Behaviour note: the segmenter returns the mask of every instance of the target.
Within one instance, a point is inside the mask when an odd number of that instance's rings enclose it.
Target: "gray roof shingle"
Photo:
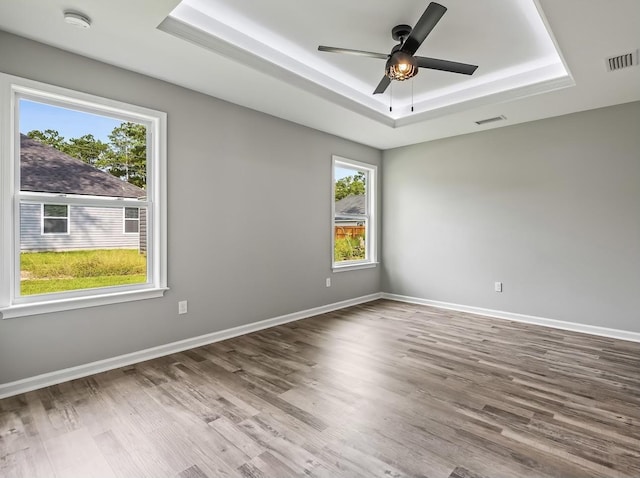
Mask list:
[[[335,213],[336,217],[341,217],[345,215],[364,215],[365,213],[366,195],[349,195],[335,202]]]
[[[43,144],[36,140],[20,134],[20,164],[21,186],[22,191],[118,197],[127,198],[140,198],[146,196],[146,191],[134,185],[119,179],[112,175],[59,151],[51,146]]]

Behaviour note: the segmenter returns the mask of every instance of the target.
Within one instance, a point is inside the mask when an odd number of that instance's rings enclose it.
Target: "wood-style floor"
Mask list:
[[[10,398],[0,401],[0,476],[5,477],[249,477],[439,477],[443,478],[580,476],[587,477],[640,476],[640,344],[388,301],[377,301]]]

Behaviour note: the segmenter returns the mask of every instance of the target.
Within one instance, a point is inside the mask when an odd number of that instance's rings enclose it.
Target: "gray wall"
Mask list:
[[[168,274],[170,290],[164,298],[0,321],[0,384],[81,364],[380,291],[380,268],[333,274],[331,288],[325,288],[325,278],[331,276],[331,154],[379,165],[382,152],[159,81],[0,32],[0,71],[168,112]],[[189,314],[177,316],[177,301],[189,300]]]
[[[632,103],[385,151],[383,186],[383,289],[389,292],[421,298],[640,332],[640,103]],[[504,282],[504,293],[493,292],[494,281]]]

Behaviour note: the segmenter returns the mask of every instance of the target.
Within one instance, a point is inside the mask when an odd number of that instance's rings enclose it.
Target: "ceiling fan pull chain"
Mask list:
[[[415,111],[414,110],[414,81],[415,80],[411,79],[411,112]]]
[[[393,89],[393,85],[391,82],[390,87],[390,98],[389,107],[389,111],[392,112],[392,99]]]

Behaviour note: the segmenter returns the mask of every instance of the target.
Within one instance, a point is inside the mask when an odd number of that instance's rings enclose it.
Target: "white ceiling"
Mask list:
[[[392,94],[371,95],[384,71],[384,60],[318,52],[318,44],[388,53],[395,42],[391,39],[390,29],[398,23],[415,24],[429,2],[425,0],[370,0],[366,2],[275,0],[113,0],[1,0],[0,5],[0,29],[180,85],[257,110],[382,149],[389,148],[610,105],[640,100],[640,66],[607,73],[605,58],[637,50],[640,45],[640,0],[482,0],[439,0],[448,10],[416,54],[480,65],[473,77],[423,69],[413,80],[393,83]],[[63,10],[76,10],[92,18],[92,27],[85,31],[63,23]],[[474,121],[504,115],[507,120],[480,126]],[[411,88],[415,112],[411,113]],[[390,95],[394,111],[389,112]]]

